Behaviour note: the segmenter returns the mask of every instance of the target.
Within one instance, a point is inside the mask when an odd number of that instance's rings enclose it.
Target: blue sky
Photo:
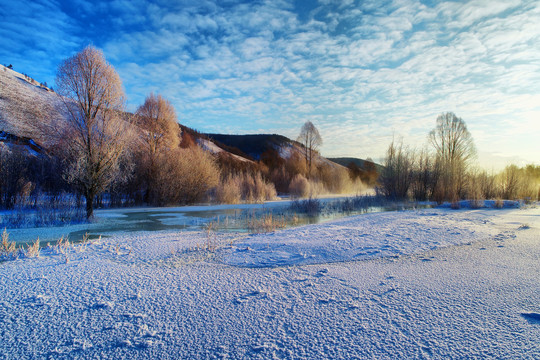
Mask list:
[[[82,0],[62,1],[51,0],[25,1],[0,0],[0,62],[53,86],[59,62],[90,44],[100,48],[119,73],[125,87],[129,110],[135,110],[149,92],[158,92],[172,101],[181,123],[203,132],[242,133],[279,133],[295,139],[303,122],[310,120],[319,128],[324,140],[322,155],[381,158],[393,136],[416,148],[423,147],[439,113],[452,111],[465,120],[474,138],[482,167],[499,168],[512,161],[540,162],[540,2],[512,0],[464,1],[420,1],[410,0],[382,1],[327,0],[311,1],[169,1],[119,0],[103,2]]]

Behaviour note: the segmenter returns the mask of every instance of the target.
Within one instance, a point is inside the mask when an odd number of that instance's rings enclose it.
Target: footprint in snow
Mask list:
[[[325,268],[320,270],[313,276],[318,277],[322,277],[327,275],[328,271],[329,270]]]
[[[28,298],[22,302],[27,303],[33,306],[39,306],[50,305],[50,302],[51,298],[52,297],[40,294],[35,296]]]
[[[331,297],[327,297],[329,298],[319,299],[319,303],[322,304],[328,304],[334,302],[338,301],[337,300]]]
[[[92,306],[93,309],[110,309],[114,307],[114,303],[109,301],[100,301]]]
[[[155,341],[154,341],[150,339],[135,339],[132,341],[128,339],[123,340],[119,341],[118,346],[119,347],[136,348],[140,349],[144,349],[149,348],[155,345]]]
[[[238,304],[240,304],[246,302],[251,298],[256,297],[264,298],[267,297],[267,293],[263,291],[255,290],[245,295],[235,299],[234,302]]]
[[[521,316],[526,319],[529,323],[534,324],[540,324],[540,313],[534,313],[530,312],[532,313],[521,313]]]
[[[146,314],[138,313],[127,313],[122,315],[123,317],[133,319],[143,319],[147,317],[147,315]]]
[[[257,352],[258,353],[269,350],[278,350],[278,346],[276,344],[267,342],[264,342],[264,343],[256,345],[253,345],[252,348],[253,352]]]

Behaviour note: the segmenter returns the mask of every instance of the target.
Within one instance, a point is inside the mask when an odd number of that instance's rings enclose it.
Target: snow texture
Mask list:
[[[43,132],[43,128],[53,126],[61,118],[66,116],[65,111],[65,107],[60,97],[49,89],[41,86],[34,80],[25,78],[25,76],[13,70],[0,66],[0,131],[20,137],[24,137],[32,139],[36,141],[42,146],[50,146],[50,140],[45,137]],[[38,123],[36,119],[40,120]]]
[[[71,249],[67,255],[46,248],[38,259],[20,259],[0,264],[0,359],[170,359],[438,359],[457,358],[540,359],[540,262],[540,209],[532,209],[469,210],[432,209],[370,214],[263,235],[247,235],[190,231],[142,232],[118,235]],[[201,250],[210,243],[218,246],[216,251]]]

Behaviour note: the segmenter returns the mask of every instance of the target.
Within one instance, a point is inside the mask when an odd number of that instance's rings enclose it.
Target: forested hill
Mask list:
[[[270,150],[279,151],[279,149],[283,148],[295,142],[284,136],[275,134],[260,134],[238,135],[216,134],[205,134],[220,146],[224,145],[225,149],[231,152],[235,153],[235,148],[239,150],[250,158],[256,160],[260,160],[262,154]]]
[[[350,157],[339,157],[335,158],[328,158],[328,160],[332,161],[348,168],[351,163],[354,164],[360,168],[365,170],[366,168],[366,163],[369,162],[373,163],[378,172],[382,171],[383,166],[379,164],[375,163],[371,161],[358,158]]]

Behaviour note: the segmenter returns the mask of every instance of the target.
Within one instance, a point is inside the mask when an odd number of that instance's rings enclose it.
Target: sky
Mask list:
[[[305,121],[312,121],[319,130],[323,139],[322,154],[326,156],[352,156],[380,161],[392,139],[401,140],[415,150],[428,146],[428,134],[435,126],[437,116],[444,112],[453,112],[465,121],[476,145],[480,167],[497,170],[509,163],[540,163],[540,0],[439,1],[393,0],[387,1],[328,0],[268,1],[196,0],[158,1],[136,0],[93,1],[89,0],[50,0],[26,1],[0,0],[0,62],[54,87],[57,65],[89,44],[100,49],[122,78],[129,110],[134,111],[150,92],[160,93],[172,102],[181,123],[200,131],[236,134],[259,133],[277,133],[295,139]]]

